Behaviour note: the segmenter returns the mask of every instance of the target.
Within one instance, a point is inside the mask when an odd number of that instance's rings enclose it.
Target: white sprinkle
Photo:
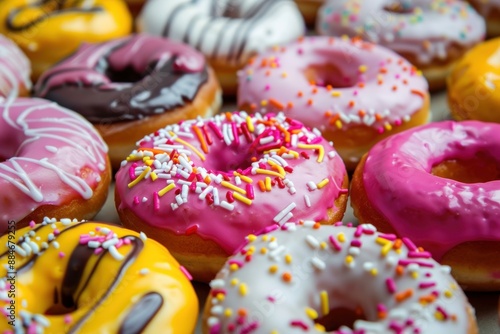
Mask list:
[[[101,243],[97,241],[89,241],[87,244],[88,247],[91,248],[97,248],[101,246]]]
[[[320,259],[317,257],[313,257],[311,260],[312,265],[319,270],[324,270],[326,268],[326,264]]]
[[[60,220],[61,223],[66,226],[67,225],[71,224],[72,220],[71,222],[71,219],[67,218],[64,218]]]
[[[34,254],[38,254],[40,250],[39,245],[32,241],[29,241],[29,245],[32,250]]]
[[[187,202],[187,199],[189,190],[189,186],[184,184],[182,187],[181,193],[182,199],[183,197],[184,202]]]
[[[121,261],[124,257],[125,256],[120,253],[119,253],[115,246],[110,246],[108,249],[111,255],[117,260]]]
[[[142,197],[141,201],[144,203],[145,202],[148,200],[147,197]]]
[[[27,256],[31,255],[32,251],[31,246],[30,248],[27,242],[23,242],[22,241],[21,246],[26,252]]]
[[[442,272],[446,274],[450,274],[451,272],[451,267],[447,265],[441,265],[441,268],[440,268]]]
[[[184,202],[184,201],[181,195],[179,194],[175,196],[175,199],[178,206],[179,204],[179,206],[183,204]]]
[[[360,248],[358,247],[350,247],[348,251],[349,254],[355,256],[359,255],[360,253]]]
[[[116,238],[112,238],[112,239],[107,240],[102,243],[102,247],[105,249],[107,249],[111,246],[117,245],[116,244],[120,241]]]
[[[58,151],[58,148],[54,146],[47,145],[46,144],[45,149],[50,152],[55,153]]]
[[[371,262],[367,262],[363,263],[363,269],[366,271],[370,271],[374,268],[374,264]]]
[[[286,223],[290,221],[290,220],[293,216],[293,213],[292,212],[288,212],[278,223],[279,226],[281,226]]]
[[[24,308],[27,308],[28,307],[28,303],[26,299],[23,299],[21,302],[21,306]]]
[[[232,211],[234,209],[234,205],[226,201],[222,201],[220,204],[221,207],[227,210]]]
[[[213,279],[209,284],[209,286],[213,289],[219,289],[224,287],[225,285],[225,281],[222,279]]]
[[[309,196],[306,194],[304,196],[305,203],[308,208],[312,207],[311,206],[311,204]]]
[[[289,193],[293,195],[294,193],[295,195],[296,191],[295,187],[291,186],[289,189]]]
[[[317,223],[313,220],[306,220],[303,222],[303,226],[308,227],[312,227]]]
[[[140,232],[140,239],[144,241],[148,240],[147,239],[147,237],[145,233],[144,232]]]
[[[110,229],[106,227],[101,227],[103,228],[99,228],[101,229],[99,230],[101,234],[108,235],[111,231]]]
[[[319,241],[313,236],[311,235],[307,235],[306,237],[306,241],[313,249],[317,249],[320,245]]]
[[[59,242],[55,241],[53,242],[52,243],[52,244],[55,249],[59,249],[60,247]]]
[[[209,328],[214,326],[218,324],[219,323],[219,319],[216,317],[211,316],[211,317],[208,318],[207,323],[207,324]]]
[[[140,270],[139,273],[140,275],[144,276],[148,274],[149,274],[150,270],[148,268],[144,268]]]
[[[307,186],[311,192],[312,191],[313,191],[317,189],[317,187],[316,183],[312,182],[314,181],[309,181],[308,183],[307,181]]]
[[[211,186],[206,187],[198,197],[200,200],[204,200],[208,194],[209,193],[213,190],[213,186],[209,185]]]
[[[19,254],[20,256],[24,257],[28,256],[27,252],[22,248],[18,245],[16,243],[15,248],[15,252]]]
[[[387,256],[386,257],[386,261],[387,265],[391,266],[395,266],[398,262],[398,259],[394,256],[389,255]]]
[[[296,207],[296,203],[292,202],[280,212],[273,218],[273,221],[277,223],[281,221],[284,217]]]
[[[278,260],[278,256],[286,250],[286,247],[284,245],[280,245],[275,249],[270,252],[269,253],[269,257],[274,260],[276,261]]]
[[[49,233],[47,239],[48,237],[48,241],[51,241],[55,239],[55,237],[53,233]]]
[[[218,190],[217,188],[214,188],[212,192],[213,193],[213,197],[214,205],[218,206],[219,204],[220,206],[220,202]]]
[[[240,177],[239,176],[235,176],[234,180],[236,185],[241,185],[242,182]]]
[[[217,305],[212,307],[210,313],[211,311],[211,314],[215,315],[219,315],[223,313],[224,311],[224,307],[221,305]]]
[[[33,315],[33,318],[37,324],[41,325],[43,327],[49,327],[50,325],[50,323],[48,319],[42,315],[40,314],[37,314]]]
[[[41,244],[41,248],[44,249],[48,249],[49,245],[47,242],[42,242]]]
[[[334,158],[336,156],[336,152],[334,151],[330,151],[327,155],[330,159]]]
[[[275,240],[273,241],[272,241],[268,244],[268,248],[272,250],[277,248],[278,246],[278,244],[276,240]]]
[[[268,137],[264,137],[259,140],[259,143],[262,145],[270,143],[274,141],[274,136],[266,136]]]

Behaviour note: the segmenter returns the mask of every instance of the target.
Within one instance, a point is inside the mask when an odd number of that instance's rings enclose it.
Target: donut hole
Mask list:
[[[397,1],[395,1],[383,7],[384,10],[391,13],[400,14],[412,14],[414,11],[415,9],[416,8],[407,2]]]
[[[333,88],[347,88],[352,87],[356,84],[356,80],[350,77],[343,74],[340,68],[332,64],[322,64],[320,65],[312,65],[307,68],[304,73],[306,78],[308,82],[314,82],[316,86],[324,87],[329,86]]]
[[[344,307],[332,308],[328,314],[315,320],[315,323],[322,325],[325,329],[326,332],[332,332],[338,330],[343,326],[353,328],[355,321],[360,320],[367,320],[362,309],[360,308],[354,310],[349,308]]]
[[[244,170],[251,167],[252,162],[252,158],[256,156],[250,151],[243,146],[236,147],[234,146],[227,146],[218,148],[215,149],[211,148],[211,158],[205,162],[204,166],[206,169],[214,172],[231,173],[238,170]]]
[[[137,72],[135,69],[130,66],[120,70],[116,69],[109,65],[103,72],[112,82],[119,83],[133,83],[138,82],[145,78],[151,71],[146,71],[142,73]]]
[[[453,180],[464,183],[482,183],[500,180],[500,164],[492,156],[485,152],[477,152],[474,157],[467,159],[447,159],[433,166],[431,172],[433,175]]]

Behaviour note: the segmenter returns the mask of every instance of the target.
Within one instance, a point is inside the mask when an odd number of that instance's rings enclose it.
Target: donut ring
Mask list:
[[[16,44],[2,35],[0,35],[0,97],[9,97],[14,98],[20,96],[27,96],[29,91],[31,90],[31,82],[30,78],[31,66],[29,61]]]
[[[168,39],[141,34],[137,34],[124,38],[98,44],[85,44],[74,54],[44,73],[37,82],[34,91],[34,95],[52,100],[63,106],[82,114],[85,118],[94,124],[110,148],[110,157],[114,168],[118,169],[120,163],[135,147],[138,140],[159,128],[186,119],[211,116],[219,110],[221,102],[221,91],[212,69],[207,66],[203,56],[191,47]]]
[[[338,334],[375,333],[478,333],[473,310],[465,295],[449,273],[449,267],[441,266],[431,258],[429,253],[418,248],[407,238],[399,239],[394,235],[377,232],[372,225],[364,224],[357,227],[338,226],[322,226],[314,222],[306,221],[303,225],[287,224],[283,228],[261,236],[249,235],[246,242],[228,261],[210,284],[212,288],[206,303],[203,320],[203,333],[210,334],[259,332],[264,333],[334,333]],[[351,329],[341,320],[341,309],[359,313]],[[341,324],[331,324],[332,317]]]
[[[422,71],[429,83],[431,90],[443,89],[446,83],[445,79],[451,69],[451,65],[473,46],[483,40],[485,35],[485,23],[483,18],[469,5],[463,1],[451,0],[416,0],[412,1],[374,0],[369,1],[349,0],[329,0],[318,12],[317,29],[320,34],[325,35],[340,36],[344,34],[351,36],[360,36],[369,41],[379,44],[395,51],[413,64]]]
[[[429,117],[429,96],[427,82],[412,65],[388,49],[357,39],[349,39],[323,37],[307,37],[278,49],[257,56],[240,72],[237,102],[240,109],[265,113],[282,111],[288,116],[303,122],[306,126],[318,128],[326,139],[333,141],[347,168],[353,170],[363,154],[378,141],[392,134],[427,122]]]
[[[199,50],[204,54],[215,71],[225,94],[235,94],[237,83],[236,73],[246,62],[250,57],[271,47],[292,41],[305,33],[305,27],[302,17],[295,4],[291,1],[244,0],[240,1],[224,0],[202,0],[194,2],[190,0],[150,0],[145,5],[137,21],[137,31],[147,32],[185,42]]]
[[[168,247],[169,251],[190,271],[195,279],[206,282],[213,278],[226,259],[241,243],[246,235],[277,224],[281,225],[293,218],[315,219],[327,224],[342,218],[346,207],[348,179],[344,164],[332,146],[315,131],[311,131],[300,123],[286,118],[283,114],[262,116],[258,114],[249,116],[243,112],[216,116],[210,119],[185,121],[178,125],[169,126],[145,137],[122,165],[116,176],[115,200],[118,213],[124,226],[147,233]]]
[[[42,99],[19,98],[12,100],[2,100],[0,104],[0,187],[0,235],[7,231],[7,221],[15,220],[18,228],[25,226],[32,220],[40,221],[46,216],[69,214],[79,219],[90,219],[100,210],[106,199],[111,179],[111,172],[109,160],[107,156],[107,146],[90,123],[74,112]]]
[[[478,13],[484,17],[486,21],[487,31],[487,35],[491,37],[498,36],[500,35],[500,0],[468,0],[469,3],[475,8]]]
[[[500,70],[499,56],[500,52],[500,38],[496,38],[477,45],[463,56],[454,67],[447,80],[448,86],[447,92],[448,103],[452,117],[457,120],[476,120],[500,123],[500,114],[499,110],[500,106],[500,77],[498,74]]]
[[[102,223],[73,221],[69,219],[45,219],[42,224],[30,226],[17,231],[13,241],[10,234],[0,238],[0,293],[7,298],[0,299],[0,305],[4,311],[0,316],[0,327],[4,333],[14,332],[41,333],[193,333],[198,313],[198,300],[191,284],[177,262],[164,247],[142,234]],[[14,299],[8,294],[15,281],[15,311],[10,313]],[[8,272],[5,267],[11,262],[15,263]]]
[[[369,151],[355,171],[351,187],[351,202],[355,215],[361,223],[370,221],[380,230],[408,237],[432,253],[435,259],[452,267],[454,276],[464,289],[475,290],[498,290],[500,286],[500,258],[497,253],[500,246],[500,143],[500,124],[471,121],[456,122],[446,121],[416,128],[393,136],[379,143]]]
[[[13,40],[30,59],[32,66],[32,78],[35,80],[47,69],[76,50],[82,42],[99,42],[128,35],[131,31],[132,25],[131,16],[123,0],[97,0],[83,1],[55,0],[12,0],[0,2],[0,32]]]

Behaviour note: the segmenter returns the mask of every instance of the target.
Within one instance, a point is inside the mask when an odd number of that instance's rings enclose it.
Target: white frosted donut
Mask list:
[[[371,225],[366,224],[356,227],[340,226],[321,226],[315,222],[305,221],[303,225],[287,224],[282,229],[258,236],[249,234],[246,243],[230,257],[222,269],[210,284],[212,288],[206,303],[203,321],[204,333],[216,334],[229,333],[321,333],[327,331],[334,334],[397,334],[478,333],[472,309],[465,295],[449,273],[449,267],[441,266],[431,258],[429,253],[418,248],[407,238],[397,239],[395,235],[380,233]],[[339,309],[346,309],[360,313],[351,328],[341,323],[333,327],[327,316],[335,317]]]
[[[30,81],[31,66],[29,60],[15,43],[2,35],[0,35],[0,96],[5,97],[10,97],[14,98],[21,95],[22,96],[26,95],[31,88],[31,79]]]
[[[293,1],[281,0],[248,0],[242,1],[220,0],[201,0],[197,1],[185,0],[150,0],[145,5],[138,19],[137,30],[163,36],[190,44],[206,55],[218,76],[225,93],[236,90],[236,71],[243,66],[249,57],[271,47],[292,41],[305,33],[305,26],[301,15]]]

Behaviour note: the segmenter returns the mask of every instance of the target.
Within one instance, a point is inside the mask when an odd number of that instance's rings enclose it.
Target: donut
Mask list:
[[[43,74],[38,81],[34,90],[34,96],[46,98],[81,114],[96,127],[110,148],[110,156],[113,167],[117,169],[122,161],[135,147],[138,140],[161,127],[199,116],[208,117],[219,110],[221,103],[221,90],[212,69],[206,65],[203,55],[187,45],[163,38],[142,34],[138,34],[102,43],[82,45],[77,52]]]
[[[282,111],[288,116],[302,122],[307,126],[319,129],[327,140],[333,141],[337,150],[349,170],[353,170],[363,154],[378,141],[392,134],[427,122],[429,118],[429,96],[427,82],[411,64],[386,48],[356,39],[322,37],[307,37],[290,44],[262,54],[250,60],[249,64],[239,73],[239,83],[237,101],[239,108],[251,112],[257,111],[262,113]]]
[[[349,36],[360,36],[367,40],[387,47],[398,53],[409,61],[422,71],[429,83],[431,90],[436,90],[444,88],[446,84],[446,78],[453,64],[457,60],[469,49],[484,39],[485,31],[485,21],[470,5],[463,1],[451,0],[426,0],[404,1],[380,0],[365,1],[355,0],[330,0],[325,3],[318,13],[317,30],[319,34],[338,36],[345,34]]]
[[[351,187],[351,203],[355,215],[361,223],[370,222],[382,231],[408,237],[432,253],[436,260],[452,267],[452,273],[465,290],[498,290],[500,286],[500,257],[498,253],[500,244],[500,154],[500,124],[474,121],[442,121],[406,131],[388,138],[374,146],[361,161],[354,174]]]
[[[31,82],[30,78],[31,66],[29,61],[16,44],[2,35],[0,35],[0,97],[9,97],[14,98],[20,96],[27,96],[31,88]]]
[[[450,267],[439,265],[428,252],[416,247],[410,239],[379,232],[371,224],[363,224],[356,227],[338,225],[322,226],[312,221],[303,221],[302,225],[286,224],[280,229],[261,235],[249,235],[245,244],[226,261],[223,268],[211,282],[211,290],[206,302],[202,321],[203,333],[217,334],[228,333],[327,333],[344,334],[369,333],[418,333],[422,334],[447,333],[478,333],[474,312],[465,295],[449,273]]]
[[[475,8],[478,13],[484,17],[486,21],[487,35],[491,37],[498,36],[500,35],[500,0],[468,0],[469,3]]]
[[[198,312],[198,300],[185,271],[163,246],[142,234],[115,226],[97,222],[81,222],[66,218],[58,220],[45,218],[42,224],[34,224],[0,238],[0,288],[1,300],[0,327],[3,333],[158,333],[193,333]]]
[[[456,64],[447,79],[447,93],[448,103],[452,117],[457,120],[476,120],[500,123],[500,112],[497,111],[500,107],[500,88],[496,88],[500,83],[500,78],[497,73],[500,73],[500,65],[498,59],[500,52],[500,38],[496,38],[487,41],[476,46],[464,55]]]
[[[193,276],[196,281],[209,282],[247,234],[295,219],[316,219],[327,225],[342,218],[346,207],[348,179],[344,164],[333,147],[314,130],[310,130],[297,121],[287,118],[282,114],[264,116],[257,114],[250,116],[243,112],[216,115],[212,118],[187,121],[160,129],[143,139],[122,164],[116,175],[115,198],[118,213],[124,226],[139,231],[143,231],[165,245],[174,256]]]
[[[76,113],[45,100],[33,98],[19,98],[10,100],[0,99],[0,235],[6,232],[8,221],[14,221],[18,229],[24,227],[32,220],[40,221],[46,216],[70,216],[80,219],[90,219],[99,212],[106,199],[111,179],[111,173],[106,144],[91,125]]]
[[[99,42],[128,35],[132,28],[132,18],[123,0],[91,0],[87,1],[53,0],[11,0],[0,2],[0,32],[17,43],[30,60],[32,65],[32,77],[35,81],[43,72],[57,62],[74,52],[82,42]]]
[[[305,21],[308,26],[314,26],[316,20],[316,16],[319,9],[324,2],[324,0],[294,0],[297,5]]]
[[[137,30],[163,36],[190,44],[199,50],[205,55],[215,71],[225,94],[232,95],[236,92],[237,80],[236,73],[252,55],[263,51],[275,45],[289,42],[305,34],[305,25],[302,17],[294,2],[287,0],[247,0],[243,1],[221,0],[202,0],[198,1],[184,0],[148,0],[137,20]]]

